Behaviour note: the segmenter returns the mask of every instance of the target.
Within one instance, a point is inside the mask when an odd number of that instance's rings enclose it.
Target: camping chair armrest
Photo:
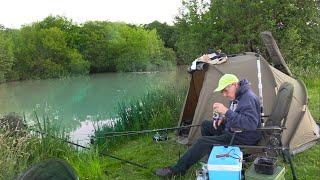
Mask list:
[[[273,126],[268,126],[266,127],[262,127],[255,129],[258,131],[282,131],[283,129],[287,129],[285,127]],[[233,128],[233,132],[231,140],[229,144],[230,145],[232,145],[233,144],[236,133],[240,133],[247,130],[239,128]]]
[[[271,115],[262,115],[264,116],[260,116],[264,118],[265,117],[269,117]]]
[[[262,127],[255,129],[258,131],[262,131],[275,130],[282,131],[280,130],[286,129],[286,127],[274,126],[264,126],[266,127]],[[238,133],[246,131],[249,131],[245,129],[235,128],[237,129],[233,129],[233,133]]]
[[[237,128],[232,128],[233,133],[239,133],[247,130],[244,129],[238,128]]]
[[[267,127],[261,127],[256,129],[259,131],[263,131],[272,130],[276,130],[280,131],[287,128],[283,127],[277,126],[265,126]]]

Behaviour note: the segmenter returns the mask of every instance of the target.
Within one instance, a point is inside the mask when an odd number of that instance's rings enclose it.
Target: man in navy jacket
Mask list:
[[[169,167],[161,168],[156,170],[156,175],[164,177],[170,177],[176,175],[183,175],[189,168],[212,150],[213,144],[229,144],[231,140],[233,132],[237,129],[241,129],[245,131],[235,134],[234,144],[251,145],[257,144],[261,137],[260,132],[255,130],[261,125],[260,108],[260,103],[258,98],[250,88],[250,83],[245,79],[240,81],[234,74],[225,74],[220,79],[217,87],[213,92],[221,92],[224,96],[230,100],[230,107],[228,108],[221,103],[217,102],[213,104],[213,111],[225,117],[211,121],[204,121],[201,126],[201,132],[202,136],[198,138],[189,150],[180,158],[176,164]]]

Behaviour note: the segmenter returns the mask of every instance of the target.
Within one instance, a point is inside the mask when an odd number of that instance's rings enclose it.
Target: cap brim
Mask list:
[[[223,86],[218,86],[214,91],[214,92],[218,92],[222,91],[225,87]]]

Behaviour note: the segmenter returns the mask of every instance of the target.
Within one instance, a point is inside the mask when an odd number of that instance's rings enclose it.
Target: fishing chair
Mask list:
[[[291,158],[291,154],[289,152],[289,147],[285,147],[282,142],[282,134],[284,129],[286,129],[285,125],[286,123],[287,117],[293,96],[293,90],[294,88],[292,84],[284,81],[281,85],[276,96],[273,106],[271,114],[261,117],[267,119],[264,127],[260,127],[256,130],[261,131],[262,135],[262,139],[256,146],[252,146],[240,145],[239,146],[242,150],[244,152],[244,156],[250,157],[251,155],[251,160],[258,156],[262,154],[272,156],[277,156],[281,153],[286,163],[289,162],[294,180],[296,176]],[[232,145],[233,141],[235,134],[246,130],[237,130],[233,135],[232,139],[230,143]]]
[[[283,145],[281,139],[283,130],[287,128],[285,126],[287,119],[287,117],[293,96],[293,92],[294,88],[292,84],[287,82],[285,82],[281,84],[281,85],[276,96],[271,113],[270,115],[266,115],[262,117],[267,119],[265,122],[265,126],[256,129],[262,132],[262,138],[260,142],[259,141],[258,146],[277,147],[282,147]]]

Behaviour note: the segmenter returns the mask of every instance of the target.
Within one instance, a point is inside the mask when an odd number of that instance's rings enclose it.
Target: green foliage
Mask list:
[[[90,72],[100,72],[111,71],[114,67],[112,58],[114,54],[112,54],[111,47],[110,39],[109,24],[108,22],[99,22],[88,22],[83,25],[78,31],[78,38],[76,41],[76,46],[79,51],[90,64]]]
[[[88,74],[89,72],[90,63],[89,62],[84,60],[83,56],[77,51],[75,50],[71,50],[68,55],[70,57],[71,61],[69,65],[70,70],[71,74]]]
[[[7,73],[8,73],[11,69],[14,59],[12,47],[13,46],[12,42],[10,38],[6,37],[5,31],[4,31],[0,29],[0,82],[1,82],[5,81]]]
[[[167,70],[173,68],[175,55],[172,49],[165,47],[163,42],[159,37],[155,30],[147,30],[142,27],[124,24],[125,23],[114,23],[102,21],[90,21],[80,25],[75,24],[70,20],[65,17],[59,16],[48,16],[45,20],[24,26],[19,30],[7,29],[1,26],[0,31],[0,60],[1,64],[0,71],[0,82],[8,80],[12,80],[56,78],[66,76],[102,72],[132,71]]]
[[[127,26],[119,26],[118,32],[120,35],[119,43],[120,49],[118,58],[116,58],[116,69],[119,71],[145,71],[148,65],[148,61],[152,62],[154,53],[157,53],[157,49],[159,44],[156,39],[152,37],[152,32],[148,32],[140,28],[130,28]]]
[[[132,27],[122,23],[96,22],[88,22],[84,24],[79,33],[79,45],[78,49],[91,64],[91,72],[120,71],[136,71],[157,70],[168,64],[172,67],[174,57],[170,56],[172,53],[171,51],[169,56],[161,56],[168,53],[169,49],[164,48],[162,41],[159,38],[155,31],[147,31],[140,27]]]
[[[161,23],[158,21],[153,21],[152,23],[144,25],[144,28],[150,30],[156,29],[157,33],[163,41],[164,42],[164,46],[167,48],[175,49],[175,45],[178,37],[177,34],[176,26],[172,26],[168,25],[165,23]]]
[[[64,31],[57,27],[52,27],[47,23],[48,28],[44,28],[42,24],[46,24],[44,22],[36,23],[30,26],[23,27],[19,32],[15,38],[15,48],[14,52],[16,60],[14,63],[13,70],[19,72],[19,79],[40,78],[46,78],[59,77],[66,76],[72,74],[87,74],[89,66],[87,62],[83,58],[81,54],[75,49],[70,48],[67,43],[66,39],[66,35]]]
[[[220,49],[227,53],[236,53],[246,51],[254,51],[257,46],[265,52],[264,46],[260,40],[259,33],[267,30],[272,32],[282,51],[287,62],[296,65],[305,67],[315,65],[319,66],[319,52],[320,12],[319,7],[316,1],[281,1],[269,0],[265,1],[215,0],[211,0],[209,4],[202,0],[186,0],[184,4],[182,13],[178,16],[176,25],[179,33],[179,38],[177,42],[177,49],[178,57],[187,64],[209,48]]]

